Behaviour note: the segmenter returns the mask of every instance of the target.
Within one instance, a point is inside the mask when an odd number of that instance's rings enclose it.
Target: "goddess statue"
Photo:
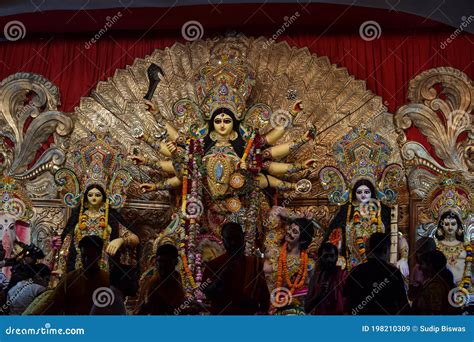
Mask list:
[[[81,264],[80,251],[78,244],[83,237],[90,235],[98,235],[105,241],[100,262],[101,269],[109,269],[109,257],[116,257],[116,262],[120,264],[131,264],[135,262],[134,248],[139,244],[139,240],[132,227],[127,227],[127,223],[116,210],[124,205],[125,199],[124,190],[131,180],[131,176],[123,167],[123,156],[119,144],[110,138],[108,134],[101,132],[89,136],[76,143],[77,148],[68,155],[69,167],[59,169],[55,174],[55,179],[58,185],[67,191],[64,197],[64,202],[68,207],[73,208],[72,213],[61,235],[61,242],[59,252],[56,256],[53,268],[53,274],[58,278],[66,272],[79,268]]]
[[[401,179],[401,166],[397,164],[388,164],[391,152],[391,148],[383,138],[364,127],[354,129],[334,145],[333,151],[339,168],[331,166],[324,167],[320,172],[320,179],[323,186],[326,190],[330,190],[329,197],[330,202],[341,206],[329,225],[325,239],[336,245],[340,251],[338,264],[344,269],[350,270],[360,263],[366,261],[365,246],[370,235],[376,232],[390,232],[391,240],[390,262],[395,263],[406,278],[409,274],[408,261],[408,242],[398,230],[397,221],[396,191],[393,189]]]
[[[472,246],[473,242],[468,230],[468,221],[473,212],[472,203],[472,198],[473,190],[456,175],[450,175],[441,178],[431,191],[427,199],[430,204],[430,210],[434,222],[437,222],[437,226],[434,232],[434,236],[437,247],[446,257],[448,267],[453,274],[455,283],[464,291],[472,292]]]
[[[213,49],[209,62],[198,72],[195,88],[198,102],[187,98],[179,100],[173,106],[175,118],[190,117],[197,119],[185,132],[179,133],[169,121],[164,124],[167,140],[155,145],[167,160],[150,161],[140,154],[132,158],[137,164],[144,164],[169,173],[170,177],[156,183],[145,183],[141,185],[143,192],[180,188],[181,202],[175,217],[162,234],[175,235],[182,246],[181,253],[184,276],[187,280],[183,283],[188,290],[199,286],[202,281],[201,262],[215,257],[224,252],[220,243],[220,228],[226,222],[237,222],[243,227],[245,234],[245,251],[247,255],[255,253],[262,244],[264,232],[261,224],[269,208],[263,189],[271,188],[283,191],[305,191],[307,182],[292,183],[279,178],[311,167],[315,161],[311,159],[298,163],[285,163],[276,161],[287,156],[315,137],[312,129],[297,139],[276,145],[285,133],[285,126],[273,120],[273,129],[263,135],[244,120],[256,112],[267,117],[271,111],[267,105],[255,104],[248,108],[247,103],[254,85],[253,70],[243,59],[238,49],[231,49],[218,45]],[[156,107],[153,103],[148,102],[151,112]],[[141,135],[144,140],[149,139],[146,135]]]

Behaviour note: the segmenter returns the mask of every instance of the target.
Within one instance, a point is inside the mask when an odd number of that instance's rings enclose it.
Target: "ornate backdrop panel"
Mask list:
[[[401,42],[401,37],[394,35],[385,38],[385,43],[361,43],[359,38],[345,37],[340,44],[333,36],[316,41],[304,36],[288,38],[298,46],[294,47],[283,41],[265,49],[266,38],[242,37],[231,42],[239,45],[256,74],[256,85],[251,101],[267,104],[271,113],[281,112],[285,116],[289,115],[292,123],[282,140],[289,142],[313,126],[319,132],[315,142],[304,147],[284,161],[290,161],[314,158],[318,160],[317,168],[294,175],[295,179],[305,177],[312,182],[312,191],[305,195],[280,197],[279,202],[298,210],[312,210],[324,228],[337,208],[328,204],[327,194],[319,184],[317,173],[323,166],[334,165],[333,144],[352,129],[363,125],[383,136],[393,149],[390,161],[405,165],[409,182],[400,182],[399,211],[400,229],[407,232],[409,227],[412,244],[415,238],[415,225],[419,223],[416,214],[409,225],[410,200],[427,185],[414,174],[419,165],[430,168],[435,176],[450,171],[460,172],[472,184],[473,151],[472,106],[473,89],[472,80],[460,70],[449,68],[432,69],[415,77],[418,72],[432,66],[449,63],[472,72],[472,48],[464,48],[465,54],[451,54],[454,48],[462,49],[470,42],[461,36],[442,54],[429,54],[431,40],[435,35],[421,36]],[[65,210],[59,201],[60,195],[51,174],[66,162],[66,155],[71,146],[101,125],[107,126],[114,137],[120,141],[128,154],[133,154],[135,148],[142,148],[150,155],[157,153],[133,138],[134,123],[139,122],[146,128],[151,122],[145,113],[143,98],[148,86],[146,71],[151,62],[156,63],[165,71],[165,77],[158,87],[154,97],[161,115],[168,121],[176,120],[179,127],[187,127],[187,120],[173,117],[172,108],[174,102],[182,97],[196,98],[192,85],[194,74],[210,59],[210,49],[219,40],[211,39],[184,44],[144,39],[134,45],[133,40],[123,39],[119,42],[105,38],[87,51],[80,50],[78,42],[15,43],[8,50],[0,47],[4,76],[15,71],[34,71],[44,74],[18,73],[7,77],[0,83],[3,169],[4,173],[22,182],[34,199],[35,215],[32,219],[33,239],[47,249],[48,238],[62,230]],[[151,195],[142,195],[137,184],[160,176],[129,167],[134,178],[124,213],[139,229],[142,240],[147,244],[170,219],[170,210],[175,204],[173,194],[164,191]],[[246,119],[265,133],[271,128],[271,119],[254,115]],[[384,104],[393,109],[404,103],[407,93],[410,104],[399,108],[395,117]],[[317,50],[340,56],[340,60],[313,54]],[[402,44],[394,52],[386,43],[391,41]],[[334,64],[352,66],[357,77],[351,76],[352,71]],[[23,62],[16,57],[23,53],[27,56]],[[107,76],[107,80],[94,84]]]

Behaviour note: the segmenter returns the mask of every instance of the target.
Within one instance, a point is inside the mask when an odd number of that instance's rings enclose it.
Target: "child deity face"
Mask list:
[[[101,205],[103,201],[103,197],[101,192],[100,190],[96,188],[93,188],[88,192],[87,197],[88,203],[94,207],[97,207]]]
[[[446,236],[450,237],[454,237],[456,233],[456,231],[458,227],[457,221],[455,218],[447,217],[443,220],[442,225],[442,227]]]
[[[368,186],[364,185],[360,185],[356,190],[356,198],[359,203],[363,204],[367,204],[371,198],[371,191]]]

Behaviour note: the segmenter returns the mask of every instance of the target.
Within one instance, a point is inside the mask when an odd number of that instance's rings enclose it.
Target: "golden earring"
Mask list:
[[[232,131],[232,133],[230,135],[230,140],[233,141],[237,139],[238,137],[238,133],[236,131]]]
[[[211,131],[209,135],[209,136],[212,141],[216,141],[218,139],[217,134],[215,131]]]

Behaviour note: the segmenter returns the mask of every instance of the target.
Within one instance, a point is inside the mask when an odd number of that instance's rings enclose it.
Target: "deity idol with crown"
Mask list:
[[[434,232],[434,236],[437,247],[446,257],[447,261],[447,266],[452,273],[456,284],[464,291],[472,292],[472,247],[473,242],[472,238],[472,221],[474,197],[473,196],[474,190],[457,175],[449,175],[440,178],[430,192],[425,201],[429,204],[430,209],[433,221],[438,223]]]
[[[150,162],[140,155],[134,157],[135,162],[142,163],[169,173],[171,177],[157,183],[148,183],[140,185],[144,192],[161,190],[180,189],[180,203],[175,217],[163,233],[176,236],[181,246],[183,273],[188,287],[196,288],[202,280],[201,262],[219,255],[223,250],[220,243],[220,229],[224,222],[239,222],[245,231],[245,251],[247,255],[255,253],[263,237],[263,228],[261,224],[269,209],[263,190],[269,188],[284,191],[303,191],[306,183],[293,183],[280,178],[313,166],[314,160],[308,160],[293,164],[274,161],[285,157],[312,139],[314,133],[309,131],[298,139],[277,145],[285,133],[286,127],[275,122],[272,129],[263,136],[246,118],[255,117],[256,112],[262,115],[268,114],[270,110],[267,105],[257,103],[252,105],[248,104],[254,85],[254,73],[237,49],[216,46],[211,53],[210,61],[200,69],[194,84],[195,98],[180,99],[172,106],[176,121],[184,117],[195,119],[185,131],[181,128],[181,133],[169,122],[161,123],[166,129],[166,141],[161,141],[158,147],[162,155],[169,159]],[[149,101],[150,110],[154,111],[155,105]]]
[[[408,244],[405,238],[399,233],[395,215],[397,210],[396,202],[397,194],[394,189],[402,178],[401,166],[397,164],[388,164],[392,149],[385,140],[379,135],[363,127],[354,129],[334,145],[333,151],[338,167],[328,166],[320,170],[320,179],[324,188],[330,191],[329,196],[330,202],[339,205],[340,209],[330,223],[327,233],[326,239],[337,246],[340,251],[339,264],[349,270],[366,260],[366,244],[370,235],[376,232],[382,232],[389,233],[391,237],[390,261],[398,266],[403,275],[407,278],[409,271],[407,260],[408,256]]]
[[[109,257],[114,258],[115,263],[131,265],[136,262],[133,249],[139,244],[139,240],[131,227],[127,227],[127,223],[122,217],[117,210],[123,206],[125,199],[125,189],[132,179],[128,172],[123,167],[123,155],[120,145],[107,134],[103,133],[91,133],[90,136],[77,142],[75,150],[68,154],[68,167],[59,169],[55,175],[55,180],[62,189],[66,191],[64,202],[67,206],[73,209],[70,217],[61,235],[61,246],[54,265],[54,274],[59,277],[66,272],[79,268],[81,264],[80,251],[78,247],[79,241],[84,237],[90,235],[100,236],[104,241],[104,245],[100,263],[101,269],[109,269],[110,262]]]

